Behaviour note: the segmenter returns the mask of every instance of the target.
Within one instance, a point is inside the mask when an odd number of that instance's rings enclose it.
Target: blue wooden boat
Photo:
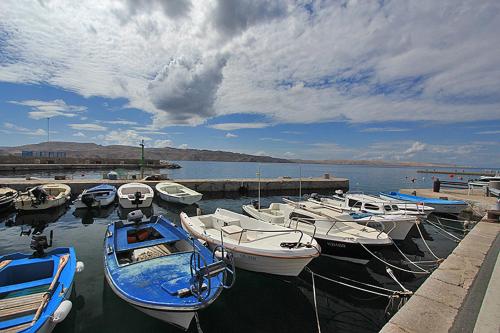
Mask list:
[[[234,260],[221,248],[216,250],[220,252],[212,252],[198,241],[193,239],[180,227],[161,216],[154,216],[144,222],[140,210],[129,213],[128,222],[118,221],[111,223],[107,229],[104,244],[104,267],[106,278],[112,290],[121,298],[139,310],[151,316],[187,330],[196,312],[206,307],[215,301],[224,288],[230,288],[234,282]],[[223,260],[217,259],[216,253],[222,253]]]
[[[97,186],[84,190],[75,201],[75,208],[85,208],[102,207],[107,206],[111,204],[115,201],[117,190],[114,186],[106,184],[102,184]]]
[[[0,256],[0,332],[4,333],[23,332],[34,332],[45,333],[50,332],[54,329],[55,325],[65,319],[71,309],[72,304],[69,300],[71,293],[75,272],[83,270],[83,263],[77,263],[74,248],[57,248],[46,253],[43,250],[49,247],[46,237],[40,234],[34,234],[31,246],[36,252],[32,254],[16,253]]]
[[[463,201],[459,200],[448,200],[435,198],[431,198],[405,194],[398,192],[387,192],[389,193],[380,192],[380,198],[386,199],[394,201],[407,202],[415,204],[422,204],[434,208],[434,213],[450,214],[455,215],[460,213],[467,207],[467,203]]]

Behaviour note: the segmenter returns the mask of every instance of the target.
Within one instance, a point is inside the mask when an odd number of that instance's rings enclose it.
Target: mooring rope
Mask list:
[[[428,219],[425,221],[430,224],[436,228],[442,231],[446,234],[453,238],[457,243],[461,241],[461,239],[450,233],[437,225],[433,223]],[[447,237],[446,236],[446,235],[442,235],[444,236],[449,239],[451,238]]]
[[[418,225],[417,224],[417,229],[424,244],[431,254],[438,262],[438,263],[443,261],[444,260],[443,258],[439,258],[431,249],[425,239]]]
[[[405,259],[410,263],[416,267],[416,268],[421,270],[423,272],[430,273],[430,272],[423,268],[419,266],[414,262],[407,257],[400,249],[394,241],[393,244],[401,255],[402,255],[404,259]]]
[[[198,312],[195,312],[195,319],[198,332],[199,333],[203,333],[203,331],[202,331],[198,315]]]
[[[363,244],[359,242],[358,242],[365,250],[375,258],[380,261],[386,265],[398,270],[414,274],[429,274],[431,273],[428,271],[423,272],[425,271],[419,272],[421,271],[415,271],[409,270],[393,265],[389,263],[377,256],[372,252]]]
[[[312,279],[313,296],[315,311],[316,321],[317,323],[318,333],[321,333],[321,328],[320,324],[318,311],[317,306],[316,289],[315,284],[314,273],[311,271],[310,270]]]

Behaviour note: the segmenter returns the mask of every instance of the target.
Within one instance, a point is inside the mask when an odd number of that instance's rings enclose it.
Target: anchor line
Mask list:
[[[401,255],[405,259],[410,263],[416,267],[416,268],[421,270],[423,272],[430,273],[427,270],[419,266],[414,262],[407,257],[400,249],[396,244],[394,241],[393,244]]]
[[[433,223],[428,219],[427,218],[426,222],[438,229],[445,233],[446,235],[442,235],[449,239],[451,237],[454,239],[451,239],[458,243],[459,241],[460,243],[461,239],[450,233],[437,225]],[[450,237],[445,236],[447,235],[450,236]]]
[[[389,263],[377,256],[372,252],[363,244],[359,242],[357,243],[362,246],[365,250],[375,258],[380,261],[386,265],[398,270],[414,274],[430,274],[430,272],[428,271],[414,271],[405,269],[394,265]]]
[[[431,254],[437,261],[439,263],[443,261],[445,259],[441,258],[440,258],[433,252],[424,238],[422,233],[418,225],[417,224],[417,229],[419,233],[424,244]]]
[[[314,273],[311,271],[310,270],[311,274],[312,281],[313,295],[314,304],[316,320],[317,325],[318,333],[321,333],[321,328],[320,324],[318,311],[317,304],[316,291]]]

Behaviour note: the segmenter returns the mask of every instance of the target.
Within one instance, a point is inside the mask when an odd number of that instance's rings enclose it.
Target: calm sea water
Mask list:
[[[174,327],[145,315],[115,296],[106,283],[103,270],[102,249],[104,234],[107,224],[125,214],[120,208],[114,206],[98,211],[75,211],[73,205],[36,214],[3,213],[0,217],[0,254],[15,252],[29,252],[29,237],[19,237],[21,229],[30,227],[54,231],[54,246],[74,246],[79,260],[85,262],[85,271],[76,276],[72,313],[62,324],[57,326],[55,332],[181,332]],[[200,326],[205,333],[216,332],[317,332],[313,300],[311,275],[305,271],[297,278],[282,278],[238,270],[236,285],[230,290],[224,291],[219,299],[208,308],[200,312]],[[315,282],[320,323],[323,332],[374,332],[379,330],[390,317],[385,310],[388,304],[387,298],[358,291],[316,277]],[[351,189],[375,192],[413,186],[417,187],[430,186],[430,181],[415,173],[415,169],[312,165],[303,165],[301,172],[304,177],[320,175],[327,172],[335,176],[351,178]],[[400,291],[396,283],[387,276],[385,266],[375,260],[364,266],[328,259],[321,258],[310,263],[310,269],[331,278],[341,276]],[[172,171],[171,176],[175,178],[209,178],[254,177],[259,164],[251,163],[225,163],[187,162],[182,161],[183,169]],[[426,224],[423,234],[432,250],[440,257],[448,255],[457,244]],[[204,213],[212,213],[218,206],[241,213],[241,206],[256,198],[242,197],[229,199],[203,200],[198,204]],[[156,201],[148,214],[163,214],[178,224],[181,209],[194,216],[197,206],[179,207]],[[281,164],[260,164],[262,177],[290,176],[295,177],[300,173],[297,165]],[[428,260],[432,259],[421,239],[417,237],[407,239],[401,246],[412,260]],[[395,272],[399,280],[410,290],[415,290],[424,280],[426,276]],[[382,254],[394,264],[402,265],[400,256],[395,250]],[[266,197],[261,200],[263,205],[280,201],[281,197]],[[196,333],[197,329],[193,323],[189,331]]]

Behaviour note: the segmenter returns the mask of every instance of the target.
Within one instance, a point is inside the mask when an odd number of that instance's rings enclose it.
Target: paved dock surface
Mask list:
[[[498,333],[500,329],[500,323],[498,307],[500,291],[497,274],[500,269],[497,259],[500,245],[500,224],[481,221],[468,234],[455,249],[427,279],[404,306],[397,312],[383,328],[381,332],[385,333],[464,332]]]
[[[300,187],[304,193],[310,193],[314,191],[331,194],[338,188],[346,192],[349,188],[349,180],[344,178],[304,178],[300,179],[296,178],[267,178],[263,179],[251,178],[239,178],[237,179],[184,179],[172,180],[211,197],[224,197],[224,195],[256,195],[260,184],[261,194],[266,195],[298,195]],[[109,184],[118,187],[126,183],[139,182],[147,184],[154,188],[159,181],[127,180],[89,179],[56,180],[52,179],[39,179],[27,180],[19,178],[0,178],[0,186],[6,186],[21,191],[29,187],[47,183],[63,183],[70,186],[73,194],[81,193],[85,189],[101,184]]]

